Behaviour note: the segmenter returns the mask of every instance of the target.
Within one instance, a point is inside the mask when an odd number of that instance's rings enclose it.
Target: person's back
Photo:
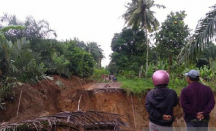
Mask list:
[[[213,97],[212,91],[210,87],[204,85],[198,82],[193,82],[195,83],[192,83],[183,89],[182,92],[181,98],[184,96],[186,97],[186,99],[181,99],[181,102],[183,107],[185,106],[185,103],[190,103],[191,107],[194,113],[195,112],[200,112],[204,111],[204,113],[203,113],[207,120],[208,118],[209,120],[209,113],[214,106],[212,105],[213,107],[209,107],[210,109],[210,110],[207,108],[206,107],[209,102],[209,100],[213,100],[210,98]],[[196,119],[196,114],[191,113],[186,111],[185,114],[185,120],[188,121],[193,120],[191,119]],[[187,102],[185,102],[185,101],[187,98]]]
[[[174,120],[173,109],[178,103],[178,99],[177,95],[175,91],[170,89],[166,87],[156,87],[147,94],[146,101],[146,107],[149,113],[149,117],[150,121],[158,125],[165,126],[171,126]],[[163,114],[170,115],[171,117],[171,119],[169,121],[165,120],[163,120]],[[153,112],[151,108],[154,107],[156,110],[157,108],[158,113]],[[151,103],[151,107],[150,105]]]
[[[193,130],[200,131],[198,130],[207,131],[208,129],[208,122],[210,117],[209,116],[210,113],[214,107],[215,103],[214,96],[212,91],[211,88],[200,83],[199,82],[199,72],[196,70],[191,70],[187,73],[185,73],[187,79],[188,85],[188,86],[182,89],[181,96],[181,105],[183,109],[185,122],[186,122],[187,128],[188,131],[195,131]]]
[[[111,75],[108,76],[110,81],[112,80],[111,77]]]
[[[172,124],[174,120],[173,109],[178,103],[178,99],[177,94],[174,90],[169,89],[167,86],[169,82],[169,75],[166,71],[162,70],[155,71],[152,77],[153,83],[155,87],[155,88],[147,93],[147,95],[145,103],[146,109],[149,114],[149,118],[150,122],[149,125],[150,131],[173,131]]]
[[[113,74],[113,76],[112,78],[114,83],[115,81],[116,83],[117,79]]]

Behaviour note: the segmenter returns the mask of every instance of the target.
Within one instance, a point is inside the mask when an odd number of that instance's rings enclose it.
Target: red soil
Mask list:
[[[128,94],[124,91],[120,89],[116,88],[112,88],[120,85],[120,83],[117,83],[107,89],[101,90],[105,84],[96,84],[92,81],[83,80],[76,77],[72,77],[71,79],[60,78],[54,75],[54,81],[44,80],[37,84],[31,85],[24,85],[19,87],[14,91],[15,95],[15,98],[13,102],[8,102],[6,106],[6,110],[0,110],[0,122],[14,122],[21,121],[38,117],[50,115],[55,114],[62,111],[76,111],[78,108],[78,102],[80,99],[80,109],[84,111],[91,110],[101,111],[105,111],[122,115],[122,119],[128,124],[130,130],[134,130],[135,127],[134,120],[136,124],[136,130],[141,131],[143,127],[147,127],[149,122],[148,118],[148,114],[145,109],[144,105],[145,101],[145,96],[140,97]],[[182,117],[183,114],[180,105],[175,110],[176,121],[174,122],[174,126],[179,127],[184,126],[184,121]],[[216,110],[215,108],[211,114],[212,118],[210,122],[210,126],[216,126],[214,122],[216,119]],[[19,112],[18,117],[17,114],[19,95],[22,90],[22,94]],[[63,83],[62,87],[55,84],[58,80]],[[133,106],[135,115],[133,115],[133,111],[132,106]]]

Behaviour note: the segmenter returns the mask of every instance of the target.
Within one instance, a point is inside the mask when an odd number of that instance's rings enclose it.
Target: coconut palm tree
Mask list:
[[[147,75],[148,65],[149,44],[148,39],[148,31],[151,32],[158,29],[159,25],[159,21],[155,18],[154,14],[155,12],[151,10],[152,7],[165,8],[165,6],[163,5],[154,4],[154,1],[152,0],[132,0],[132,2],[127,4],[126,9],[127,7],[127,10],[125,14],[123,14],[123,18],[125,19],[126,24],[130,27],[134,28],[138,28],[145,29],[147,51],[146,54],[146,71],[145,76]]]

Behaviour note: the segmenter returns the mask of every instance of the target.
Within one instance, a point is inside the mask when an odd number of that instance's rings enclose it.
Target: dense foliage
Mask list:
[[[1,19],[0,28],[0,92],[0,103],[5,95],[6,96],[10,89],[18,84],[20,85],[24,83],[35,83],[42,79],[47,78],[51,78],[46,75],[61,75],[68,78],[72,75],[81,77],[88,78],[93,75],[94,67],[100,68],[101,64],[101,60],[104,56],[103,55],[103,51],[100,47],[96,42],[85,43],[77,39],[71,40],[62,41],[58,41],[54,39],[49,39],[51,34],[54,34],[55,38],[56,34],[49,26],[48,22],[43,20],[38,22],[31,17],[27,17],[26,21],[22,22],[18,20],[15,16],[4,15]],[[90,51],[89,46],[91,49]]]
[[[71,40],[62,41],[58,41],[54,39],[48,39],[51,37],[56,37],[56,32],[49,27],[49,23],[45,20],[37,21],[31,17],[27,17],[25,21],[19,21],[15,15],[9,15],[5,14],[1,19],[0,28],[2,32],[1,44],[2,47],[0,63],[1,71],[4,75],[4,77],[10,77],[16,74],[24,75],[26,76],[20,76],[16,79],[24,78],[18,81],[26,82],[33,80],[39,79],[41,75],[49,73],[63,75],[69,77],[70,75],[74,75],[82,77],[90,77],[93,73],[93,66],[100,68],[101,66],[101,60],[104,56],[103,55],[103,51],[100,47],[96,42],[85,43],[77,39]],[[13,28],[19,25],[23,29],[17,29]],[[36,78],[32,78],[30,74],[34,74]],[[40,72],[40,76],[36,71]],[[31,71],[33,73],[26,73]],[[15,25],[13,26],[7,26],[9,25]],[[38,67],[40,69],[34,69]],[[25,73],[20,73],[24,71]]]
[[[181,49],[185,46],[186,41],[186,37],[189,36],[189,30],[187,25],[185,25],[184,20],[184,19],[186,16],[185,12],[183,11],[179,12],[177,12],[175,13],[171,12],[167,17],[167,18],[164,23],[163,21],[160,31],[156,34],[157,48],[157,50],[159,57],[165,59],[169,58],[169,71],[170,73],[170,68],[173,59],[176,60],[176,56],[180,53]]]
[[[22,38],[14,43],[6,39],[2,42],[0,44],[2,46],[1,57],[1,62],[0,68],[1,66],[2,77],[16,77],[17,81],[24,82],[35,82],[43,77],[42,76],[48,73],[55,74],[63,75],[69,77],[70,75],[74,75],[82,77],[90,77],[93,72],[94,61],[92,55],[84,50],[76,46],[76,41],[71,40],[67,42],[59,42],[55,40],[40,40],[37,44],[34,49],[35,50],[31,49],[31,43],[24,38]]]
[[[128,24],[128,28],[122,30],[122,32],[114,35],[112,42],[112,46],[113,53],[111,56],[112,60],[107,68],[112,72],[116,72],[118,75],[118,81],[122,81],[122,87],[128,90],[138,94],[143,93],[149,89],[154,88],[152,83],[151,76],[155,70],[161,69],[169,71],[170,75],[170,82],[169,87],[175,90],[179,93],[186,84],[184,73],[188,72],[191,69],[195,69],[200,71],[201,78],[201,82],[212,87],[213,90],[216,90],[216,87],[214,83],[216,80],[216,71],[215,67],[216,67],[215,51],[216,47],[215,43],[216,25],[216,6],[213,6],[211,11],[207,13],[205,17],[200,20],[196,29],[195,28],[195,33],[191,33],[191,31],[185,23],[184,19],[186,15],[185,11],[176,12],[172,12],[168,15],[166,20],[162,24],[160,28],[159,26],[159,31],[153,32],[149,36],[146,32],[144,35],[148,35],[144,38],[153,38],[150,40],[151,44],[149,50],[150,54],[144,49],[140,50],[140,54],[145,54],[141,57],[134,53],[133,59],[127,56],[132,56],[126,47],[132,49],[136,48],[136,45],[128,46],[125,42],[127,38],[136,37],[140,37],[132,31],[137,30],[142,30],[145,26],[145,33],[147,30],[145,24],[147,24],[148,20],[156,20],[152,13],[152,17],[145,17],[151,14],[151,11],[149,7],[153,6],[154,2],[150,0],[132,0],[132,2],[127,5],[127,10],[123,16],[125,18],[125,22]],[[139,63],[140,61],[147,62],[146,66],[149,69],[145,71],[146,76],[145,79],[139,77],[138,73],[142,67],[143,63]],[[126,32],[126,31],[129,35],[125,38],[120,35]],[[148,39],[142,41],[148,45]],[[149,29],[155,29],[157,28],[150,28],[152,24],[149,24]],[[149,60],[146,59],[148,54],[149,56]],[[131,29],[132,34],[128,33]],[[147,6],[150,2],[151,6]],[[142,47],[144,45],[140,44],[140,47]],[[153,31],[155,30],[148,30]]]
[[[138,74],[140,66],[144,64],[145,61],[144,60],[146,55],[145,52],[146,52],[145,47],[147,47],[143,44],[145,40],[144,34],[143,30],[139,30],[135,31],[136,30],[124,28],[121,33],[116,33],[113,38],[112,40],[111,47],[113,52],[111,55],[111,60],[112,58],[110,65],[110,70],[112,73],[116,73],[123,70],[131,70],[137,73],[138,76]]]

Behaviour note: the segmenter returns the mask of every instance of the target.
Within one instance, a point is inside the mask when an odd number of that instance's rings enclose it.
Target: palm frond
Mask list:
[[[216,28],[215,24],[216,26],[216,8],[213,9],[213,10],[207,13],[205,18],[204,18],[199,21],[195,30],[195,38],[197,39],[195,44],[197,44],[196,48],[197,47],[202,49],[201,50],[208,45],[208,42],[214,38]]]
[[[214,8],[213,9],[207,13],[205,17],[199,20],[194,33],[189,39],[188,44],[187,42],[186,47],[183,48],[181,53],[179,54],[179,58],[182,57],[186,57],[183,59],[187,59],[190,60],[196,58],[200,52],[201,52],[206,48],[209,46],[209,42],[213,40],[214,40],[216,31],[216,5],[215,5],[210,8]]]
[[[140,25],[139,27],[142,28],[144,28],[144,24],[145,20],[144,16],[144,12],[146,12],[147,27],[150,32],[157,29],[159,25],[159,24],[158,20],[154,17],[154,12],[149,9],[154,6],[158,8],[165,8],[165,6],[164,5],[154,4],[154,1],[150,0],[139,0],[137,1],[133,1],[130,3],[128,3],[126,7],[127,9],[126,14],[125,12],[122,16],[125,20],[125,24],[126,24],[130,27],[132,27]]]
[[[151,5],[154,7],[154,6],[158,8],[162,8],[164,9],[167,8],[163,5],[155,4]]]
[[[35,118],[37,119],[28,120],[21,122],[6,124],[1,125],[0,130],[1,131],[5,130],[10,131],[12,131],[15,127],[17,131],[20,131],[24,129],[29,130],[47,130],[51,129],[55,130],[54,126],[55,127],[61,126],[65,127],[69,127],[73,129],[78,131],[81,126],[84,130],[85,129],[102,130],[103,128],[107,129],[116,130],[120,131],[122,126],[124,127],[128,126],[121,120],[121,115],[106,112],[88,111],[78,111],[74,112],[62,112],[55,115],[45,117]]]

